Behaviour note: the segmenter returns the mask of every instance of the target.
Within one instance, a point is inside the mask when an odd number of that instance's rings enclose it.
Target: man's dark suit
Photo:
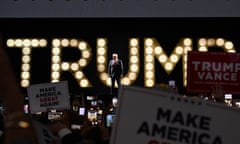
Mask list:
[[[121,59],[116,60],[116,63],[113,59],[109,61],[108,68],[108,72],[110,76],[111,80],[111,89],[110,94],[113,95],[113,93],[115,81],[117,81],[118,87],[119,87],[121,83],[120,80],[122,74],[123,76],[123,64]]]

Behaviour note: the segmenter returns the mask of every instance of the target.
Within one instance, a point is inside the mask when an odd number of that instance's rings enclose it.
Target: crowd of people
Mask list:
[[[32,123],[33,115],[24,113],[23,109],[24,103],[24,97],[17,83],[12,70],[7,54],[5,51],[1,39],[0,41],[0,64],[1,68],[0,81],[0,97],[4,106],[4,110],[1,110],[0,119],[0,143],[9,144],[23,143],[34,144],[38,144],[38,137]],[[71,128],[71,121],[77,117],[73,109],[64,111],[63,117],[57,121],[44,123],[48,128],[54,136],[56,136],[59,140],[58,142],[62,144],[107,144],[110,142],[111,134],[111,129],[105,126],[105,122],[100,123],[96,125],[89,124],[89,119],[87,113],[82,117],[81,128],[75,129]],[[112,95],[116,79],[118,86],[120,85],[120,78],[123,73],[123,69],[122,61],[118,59],[118,55],[114,53],[113,58],[109,63],[109,73],[112,80],[112,84],[110,93],[111,97]],[[224,96],[223,89],[217,85],[213,89],[214,102],[224,102]],[[110,103],[103,106],[106,108],[110,107],[114,104],[110,102]],[[176,87],[174,87],[174,92],[178,92]],[[90,107],[89,105],[85,105],[88,110]],[[116,71],[118,66],[120,70]],[[74,106],[73,102],[70,106]]]
[[[1,68],[0,81],[0,94],[1,106],[0,121],[0,143],[9,144],[21,143],[38,144],[38,137],[35,130],[32,120],[35,119],[32,114],[26,114],[23,108],[25,104],[24,94],[22,92],[16,80],[9,58],[2,42],[2,38],[0,36],[0,64]],[[64,111],[64,115],[60,120],[48,123],[44,123],[51,131],[53,135],[58,137],[60,139],[60,143],[65,144],[65,143],[72,144],[105,144],[109,143],[110,135],[109,128],[107,128],[103,125],[94,126],[89,124],[88,118],[84,118],[84,120],[81,129],[75,130],[71,129],[70,121],[71,117],[71,110],[67,110],[69,111]]]

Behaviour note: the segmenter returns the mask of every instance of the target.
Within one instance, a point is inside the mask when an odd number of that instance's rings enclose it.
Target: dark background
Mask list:
[[[45,83],[50,82],[51,48],[51,41],[55,38],[74,38],[86,40],[92,49],[92,60],[83,71],[85,75],[94,86],[91,88],[80,88],[73,77],[69,72],[64,72],[61,76],[61,80],[68,80],[70,93],[83,93],[86,95],[101,95],[108,94],[109,88],[103,85],[97,76],[96,65],[96,42],[97,38],[102,37],[107,38],[108,42],[108,55],[109,57],[112,51],[119,51],[119,57],[123,60],[124,64],[125,74],[128,70],[128,46],[129,38],[139,38],[140,44],[140,63],[141,63],[139,76],[133,85],[140,86],[144,86],[143,55],[144,55],[143,46],[144,38],[149,37],[155,37],[168,55],[170,55],[181,38],[191,37],[193,41],[193,50],[197,50],[197,42],[199,38],[218,38],[220,37],[233,42],[233,43],[238,53],[239,52],[240,44],[240,25],[239,18],[209,18],[10,18],[12,19],[4,18],[0,19],[0,30],[5,44],[7,38],[45,38],[48,42],[47,48],[32,49],[31,80],[31,84]],[[156,83],[168,83],[168,80],[175,79],[180,93],[184,94],[186,91],[182,84],[182,59],[180,59],[173,71],[169,76],[162,67],[159,62],[156,61],[155,67],[156,75]],[[20,83],[21,57],[21,49],[17,48],[6,48],[10,58],[17,79]],[[79,59],[79,51],[73,50],[63,50],[63,55],[62,60],[70,61]],[[213,48],[209,48],[209,51],[224,51],[221,49]]]

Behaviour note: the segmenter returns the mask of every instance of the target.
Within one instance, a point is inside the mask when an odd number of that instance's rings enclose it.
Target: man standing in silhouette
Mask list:
[[[111,84],[110,95],[111,95],[115,94],[113,93],[115,84],[115,80],[117,82],[118,88],[120,87],[121,83],[120,79],[123,74],[123,64],[122,60],[118,58],[118,54],[117,53],[113,53],[112,55],[112,59],[109,61],[108,68],[108,73],[111,79]]]

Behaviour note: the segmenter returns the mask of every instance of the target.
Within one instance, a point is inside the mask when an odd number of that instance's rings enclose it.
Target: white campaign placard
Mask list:
[[[53,134],[53,133],[50,128],[46,125],[45,125],[38,121],[34,120],[32,120],[32,123],[35,129],[36,135],[37,135],[37,139],[39,144],[61,144],[61,142],[60,138]]]
[[[46,111],[47,109],[52,108],[59,110],[64,109],[68,109],[70,108],[69,93],[68,89],[68,85],[67,81],[60,81],[62,82],[52,83],[45,83],[32,85],[27,88],[27,91],[29,99],[30,109],[31,113],[42,112]]]
[[[194,98],[184,98],[176,94],[160,90],[135,87],[122,87],[119,91],[119,105],[111,136],[111,144],[234,144],[239,143],[240,115],[240,110],[237,108],[232,108],[220,103],[216,103]]]

